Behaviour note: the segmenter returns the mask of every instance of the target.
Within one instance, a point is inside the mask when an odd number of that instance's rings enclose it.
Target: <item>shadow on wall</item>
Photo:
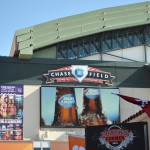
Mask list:
[[[145,88],[150,88],[150,72],[147,68],[143,66],[143,67],[140,68],[136,70],[137,69],[129,69],[123,70],[123,68],[117,68],[116,71],[116,82],[119,83],[115,86],[120,87],[130,87]]]

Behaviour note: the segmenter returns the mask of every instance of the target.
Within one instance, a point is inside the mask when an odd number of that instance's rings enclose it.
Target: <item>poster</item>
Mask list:
[[[0,85],[0,140],[22,140],[23,138],[23,85]]]
[[[41,89],[41,127],[75,127],[84,126],[82,127],[88,126],[110,124],[118,123],[119,121],[119,98],[112,94],[113,93],[119,93],[119,90],[114,88],[115,89],[109,89],[91,88],[87,87],[83,88],[79,87],[58,87],[42,86]]]
[[[148,150],[148,138],[147,123],[143,122],[136,122],[134,123],[115,124],[111,125],[93,126],[86,127],[85,131],[86,141],[86,150],[128,150]]]
[[[69,150],[85,150],[85,136],[77,135],[68,135],[69,146]]]

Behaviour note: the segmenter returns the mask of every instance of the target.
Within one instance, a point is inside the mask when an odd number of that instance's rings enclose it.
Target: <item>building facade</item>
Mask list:
[[[83,86],[92,87],[96,87],[109,89],[110,88],[119,89],[119,93],[125,95],[142,99],[150,100],[150,45],[150,2],[143,2],[145,3],[140,3],[98,10],[86,13],[58,19],[16,31],[14,37],[10,54],[11,57],[1,57],[0,60],[1,61],[0,65],[3,71],[0,76],[1,84],[22,84],[24,87],[24,106],[23,129],[23,138],[33,140],[67,140],[67,134],[80,134],[84,135],[84,128],[80,127],[76,128],[43,128],[40,126],[41,98],[40,96],[41,92],[40,90],[41,86],[60,86],[85,87]],[[111,75],[115,77],[111,86],[101,84],[87,83],[64,83],[46,84],[46,78],[42,75],[48,73],[48,70],[56,70],[70,65],[85,66],[89,66],[107,72],[111,73]],[[141,108],[135,105],[129,103],[120,98],[119,113],[120,123],[132,115],[138,112]]]

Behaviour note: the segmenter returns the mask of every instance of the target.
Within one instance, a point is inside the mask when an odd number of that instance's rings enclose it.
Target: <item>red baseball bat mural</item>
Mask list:
[[[127,96],[114,93],[111,93],[117,95],[125,100],[129,102],[137,105],[141,107],[146,114],[150,117],[150,101],[146,100],[144,100],[137,98]]]

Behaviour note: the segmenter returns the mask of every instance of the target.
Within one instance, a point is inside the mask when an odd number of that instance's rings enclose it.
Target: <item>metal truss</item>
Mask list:
[[[116,50],[124,49],[132,47],[134,47],[142,45],[146,45],[150,44],[150,25],[145,25],[143,26],[134,27],[130,28],[122,29],[100,33],[94,35],[86,36],[88,37],[83,37],[76,39],[71,40],[60,43],[57,46],[57,59],[76,59],[85,57],[99,53],[102,54],[113,55],[107,53],[105,52]],[[127,58],[121,57],[120,58],[132,61],[135,61]],[[112,55],[115,56],[116,57],[120,57],[119,56]]]

